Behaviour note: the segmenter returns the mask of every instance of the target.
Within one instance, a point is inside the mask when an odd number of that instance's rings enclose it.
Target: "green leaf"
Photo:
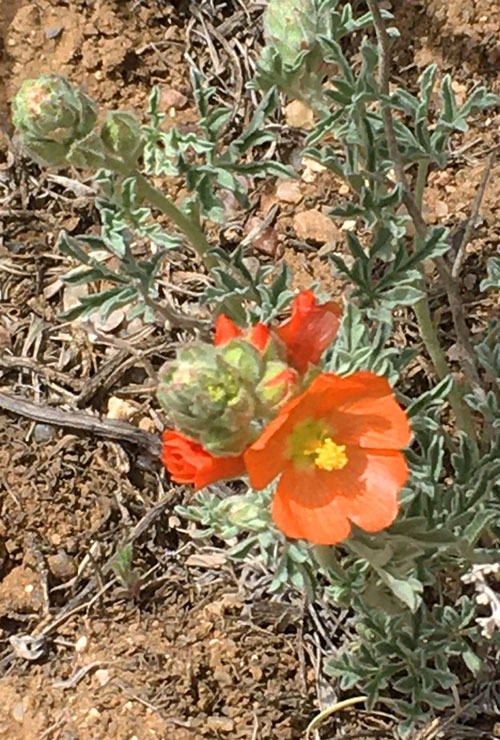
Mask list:
[[[483,662],[476,654],[472,649],[468,649],[462,653],[462,658],[464,662],[468,669],[472,672],[474,676],[478,676],[483,666]]]
[[[412,305],[416,303],[424,297],[425,293],[421,290],[412,286],[399,285],[382,293],[380,297],[389,308],[394,308],[399,306]]]
[[[424,590],[420,581],[410,577],[406,580],[395,578],[386,571],[381,569],[377,571],[382,579],[388,586],[397,598],[405,604],[409,608],[412,613],[415,613],[420,605],[421,601],[420,593]]]
[[[258,141],[255,136],[261,136],[267,117],[277,108],[278,102],[276,87],[272,87],[265,95],[255,112],[248,126],[238,139],[232,142],[231,147],[240,156]]]
[[[436,384],[431,390],[424,393],[416,400],[410,404],[406,411],[408,418],[412,418],[423,411],[428,410],[431,406],[444,401],[449,394],[453,386],[453,379],[452,375],[448,375]]]
[[[430,64],[425,68],[420,77],[420,98],[421,102],[415,117],[417,121],[422,120],[426,120],[429,112],[429,108],[436,79],[437,65],[435,64]]]

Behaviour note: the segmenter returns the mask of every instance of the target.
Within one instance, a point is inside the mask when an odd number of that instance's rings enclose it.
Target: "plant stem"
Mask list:
[[[446,359],[433,323],[427,298],[426,296],[412,306],[416,316],[424,343],[435,369],[438,378],[441,379],[451,374],[451,370]],[[471,439],[475,439],[475,430],[472,416],[468,408],[464,403],[461,390],[455,381],[449,394],[449,400],[455,414],[459,428],[467,434]]]
[[[423,196],[427,179],[428,172],[429,166],[429,159],[419,161],[418,166],[414,198],[416,204],[420,211],[422,210]]]
[[[192,329],[198,329],[202,334],[209,335],[210,323],[202,319],[196,317],[178,313],[174,309],[151,298],[147,291],[140,281],[137,281],[136,286],[140,292],[143,302],[157,315],[167,322],[173,327],[177,328]]]
[[[133,177],[136,183],[137,193],[155,208],[171,219],[184,234],[201,259],[208,272],[219,265],[218,259],[207,254],[211,247],[200,225],[196,223],[184,214],[172,201],[151,185],[141,173],[118,158],[107,155],[104,167],[124,177]],[[220,309],[229,315],[233,315],[241,309],[241,300],[235,296],[228,296],[221,304]],[[191,322],[191,328],[201,328],[199,320],[186,317],[183,320],[185,328]],[[174,315],[166,316],[167,312],[163,311],[164,317],[176,321],[176,325],[180,325],[178,315],[174,320]],[[158,312],[158,304],[155,308]]]
[[[390,88],[389,84],[390,66],[389,36],[379,8],[378,0],[366,0],[373,17],[379,48],[379,82],[381,97],[381,110],[389,152],[394,164],[397,180],[402,186],[403,200],[412,219],[419,239],[424,240],[427,233],[427,225],[423,218],[418,200],[422,199],[426,173],[423,162],[419,168],[415,199],[410,191],[394,128],[391,109],[389,102]],[[457,343],[463,351],[463,357],[467,359],[464,369],[475,379],[479,379],[471,342],[463,314],[463,309],[457,287],[446,264],[442,258],[437,258],[436,262],[440,275],[444,280],[457,335]],[[439,377],[450,375],[451,371],[439,341],[431,316],[427,295],[413,306],[422,334],[422,338]],[[460,387],[455,382],[449,397],[459,426],[471,439],[475,439],[475,431],[472,416],[464,401]]]
[[[496,148],[488,157],[475,198],[470,216],[466,224],[465,230],[456,255],[452,270],[452,277],[458,280],[465,255],[465,249],[472,236],[485,192],[493,164],[498,153]]]
[[[424,297],[413,306],[425,345],[432,361],[439,379],[447,376],[451,372],[437,335],[433,322],[427,297]],[[461,393],[455,382],[450,392],[450,401],[455,412],[460,428],[473,438],[475,433],[471,415],[462,400]],[[415,203],[421,213],[423,198],[429,166],[429,159],[419,161],[418,166],[414,197]],[[421,238],[417,230],[415,241],[420,242]],[[467,413],[463,413],[464,408]]]

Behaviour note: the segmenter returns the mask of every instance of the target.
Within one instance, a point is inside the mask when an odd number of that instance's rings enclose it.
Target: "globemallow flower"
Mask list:
[[[291,318],[275,328],[276,335],[286,344],[288,352],[287,356],[288,362],[298,369],[300,373],[305,373],[310,364],[317,365],[324,351],[329,347],[336,335],[340,326],[342,315],[342,310],[339,304],[332,300],[319,305],[313,292],[305,289],[298,294],[293,304]]]
[[[277,326],[269,328],[261,323],[256,324],[250,331],[245,332],[237,327],[228,317],[221,313],[217,320],[215,338],[215,345],[223,344],[233,338],[245,336],[256,346],[263,350],[271,338],[280,340],[285,348],[285,360],[302,374],[306,372],[310,364],[316,365],[324,352],[334,340],[340,326],[342,315],[342,310],[339,304],[333,301],[320,304],[311,290],[303,290],[295,297],[290,318]]]
[[[358,372],[344,378],[330,373],[320,374],[303,394],[291,400],[269,424],[258,439],[243,455],[252,486],[256,489],[263,489],[280,476],[271,512],[275,523],[288,537],[305,539],[318,544],[336,544],[349,536],[352,523],[369,532],[375,532],[390,525],[398,514],[398,494],[408,476],[408,467],[401,450],[409,444],[411,435],[406,415],[395,399],[388,381],[370,372]]]

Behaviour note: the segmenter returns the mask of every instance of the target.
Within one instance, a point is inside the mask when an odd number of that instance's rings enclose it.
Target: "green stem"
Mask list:
[[[381,112],[390,156],[393,161],[398,182],[402,185],[403,200],[414,223],[418,235],[416,239],[424,239],[427,231],[427,225],[422,216],[421,209],[410,191],[394,127],[391,108],[387,101],[390,93],[390,45],[389,36],[381,12],[378,0],[367,0],[369,8],[372,14],[379,47],[379,80],[380,92],[384,97],[381,101]],[[413,306],[424,342],[439,377],[452,374],[441,346],[432,321],[427,296]],[[454,382],[449,398],[457,419],[458,427],[472,439],[476,440],[475,429],[471,413],[464,400],[462,391],[458,385]],[[416,195],[422,197],[425,185],[426,163],[422,162],[419,166]],[[459,346],[463,345],[462,336],[458,334]],[[458,306],[450,304],[453,312]]]
[[[414,198],[416,203],[419,209],[422,210],[423,196],[427,179],[429,164],[430,164],[428,158],[419,162],[418,166]]]
[[[155,208],[167,216],[184,234],[203,262],[208,272],[220,264],[216,258],[207,254],[211,247],[200,225],[188,217],[168,198],[157,189],[151,186],[147,180],[135,169],[118,158],[107,155],[104,167],[124,177],[132,177],[136,180],[137,193]],[[237,315],[241,308],[241,300],[234,296],[228,296],[221,304],[220,309],[231,316]]]
[[[423,341],[433,364],[439,379],[441,379],[451,374],[451,370],[446,359],[433,323],[427,298],[426,296],[412,306],[417,319]],[[455,381],[449,395],[449,400],[455,414],[459,428],[469,436],[471,440],[475,439],[476,435],[472,416],[462,397],[462,392]]]
[[[416,303],[413,307],[419,326],[424,343],[433,363],[437,374],[440,379],[450,374],[451,370],[441,346],[431,315],[427,295]],[[451,404],[456,416],[458,425],[471,439],[475,439],[475,430],[471,414],[463,399],[461,390],[454,381],[449,397]],[[429,167],[429,159],[419,161],[418,166],[414,198],[417,207],[421,212],[423,203],[423,198]],[[417,232],[415,236],[415,246],[423,241],[421,235]]]

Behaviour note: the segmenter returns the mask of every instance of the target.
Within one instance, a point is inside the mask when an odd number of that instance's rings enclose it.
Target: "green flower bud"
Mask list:
[[[176,360],[168,363],[160,370],[160,383],[157,393],[159,401],[167,411],[172,423],[178,431],[198,442],[209,452],[215,456],[236,455],[244,451],[259,435],[264,427],[278,412],[284,403],[299,392],[296,373],[279,356],[280,347],[264,352],[253,344],[247,336],[232,339],[221,345],[200,344],[182,349],[178,352]]]
[[[284,63],[288,65],[294,65],[300,52],[315,50],[318,46],[317,36],[327,32],[327,13],[319,13],[313,0],[270,0],[264,15],[264,24],[265,36],[267,44],[274,47],[279,53]]]
[[[263,408],[266,415],[272,416],[276,415],[284,404],[296,395],[300,389],[296,371],[292,369],[283,362],[271,362],[267,364],[263,377],[256,389],[256,394],[259,401]]]
[[[101,129],[101,138],[106,148],[111,152],[126,159],[131,158],[135,159],[140,152],[142,145],[142,138],[140,125],[134,114],[126,111],[108,111],[106,120]]]
[[[316,0],[269,0],[264,16],[264,25],[266,44],[263,50],[256,78],[256,84],[266,90],[275,85],[283,92],[292,97],[300,99],[308,103],[320,100],[322,82],[326,68],[323,58],[323,51],[318,39],[320,35],[328,35],[330,22],[331,11]]]
[[[73,143],[86,137],[92,130],[97,119],[97,109],[94,101],[79,89],[74,87],[64,78],[54,74],[44,74],[36,80],[30,79],[24,81],[13,101],[13,121],[20,133],[23,144],[34,157],[50,165],[63,164]]]

